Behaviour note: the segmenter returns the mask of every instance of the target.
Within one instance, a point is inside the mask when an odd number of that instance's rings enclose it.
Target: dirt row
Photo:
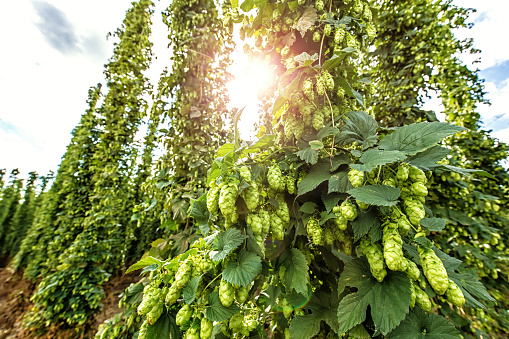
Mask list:
[[[22,274],[13,272],[9,267],[0,267],[0,339],[86,339],[93,338],[99,325],[109,318],[119,312],[118,303],[119,300],[118,295],[124,291],[132,282],[136,282],[140,277],[136,274],[132,274],[115,277],[105,284],[104,289],[107,297],[102,301],[104,308],[94,319],[83,335],[78,336],[75,330],[71,329],[62,329],[54,327],[49,328],[44,334],[30,332],[23,328],[22,323],[23,316],[29,311],[32,306],[29,298],[37,286],[22,278]]]

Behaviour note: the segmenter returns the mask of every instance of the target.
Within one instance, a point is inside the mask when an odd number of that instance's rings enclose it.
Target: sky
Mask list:
[[[112,54],[114,38],[106,38],[109,31],[113,32],[120,26],[131,1],[127,0],[93,0],[83,1],[53,0],[18,0],[0,2],[0,31],[2,35],[2,52],[0,56],[0,97],[2,104],[0,110],[0,168],[12,169],[19,168],[24,178],[32,170],[44,175],[50,170],[56,171],[71,137],[71,133],[87,107],[86,103],[88,88],[104,81],[102,68]],[[493,105],[479,108],[486,129],[493,129],[493,135],[509,143],[509,44],[503,42],[506,32],[506,14],[509,7],[509,0],[454,0],[458,5],[477,8],[470,21],[475,24],[472,30],[457,32],[459,38],[474,37],[475,47],[481,49],[481,63],[474,66],[481,69],[481,77],[485,78],[487,97]],[[154,52],[157,57],[149,74],[153,84],[157,84],[157,76],[162,70],[169,55],[166,39],[166,32],[161,20],[160,12],[168,2],[156,2],[156,10],[154,18]],[[473,59],[468,56],[463,60],[469,64]],[[429,106],[440,107],[436,103],[431,102]]]

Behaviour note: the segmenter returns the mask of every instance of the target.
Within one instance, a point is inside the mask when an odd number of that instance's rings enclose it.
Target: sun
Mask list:
[[[238,126],[241,138],[245,140],[249,140],[253,139],[256,133],[253,126],[259,121],[259,102],[258,95],[259,91],[269,87],[273,78],[273,73],[269,64],[259,60],[248,60],[247,55],[242,52],[235,52],[232,56],[234,62],[230,69],[235,79],[226,84],[230,99],[230,105],[239,109],[244,108],[243,112],[239,120]]]

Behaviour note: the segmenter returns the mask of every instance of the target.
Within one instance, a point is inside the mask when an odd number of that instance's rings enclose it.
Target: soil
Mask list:
[[[127,275],[117,276],[110,279],[104,286],[106,297],[102,302],[103,306],[103,311],[97,314],[83,335],[78,335],[74,329],[65,329],[53,327],[48,329],[44,334],[39,334],[31,333],[24,329],[22,325],[22,318],[30,309],[32,305],[29,299],[35,289],[36,285],[24,279],[21,273],[15,273],[8,267],[0,267],[0,339],[86,339],[93,338],[100,324],[120,311],[118,307],[119,298],[118,295],[124,291],[126,287],[140,279],[138,275],[134,273]]]

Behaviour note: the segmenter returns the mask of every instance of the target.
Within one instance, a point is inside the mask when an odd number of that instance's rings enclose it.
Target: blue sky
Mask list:
[[[0,97],[2,101],[0,112],[0,168],[19,168],[24,176],[30,171],[35,170],[42,174],[56,169],[71,137],[71,132],[85,110],[88,88],[103,81],[103,67],[112,53],[114,38],[106,39],[107,33],[115,31],[120,25],[131,0],[91,0],[79,2],[64,0],[18,0],[0,2],[0,23],[3,51],[0,55]],[[467,7],[476,7],[479,11],[470,17],[475,24],[473,29],[457,33],[460,38],[473,37],[476,47],[482,50],[480,68],[492,106],[479,107],[486,129],[493,129],[495,136],[509,143],[509,45],[506,37],[507,13],[509,9],[509,0],[456,0],[456,4]],[[165,30],[161,23],[160,16],[157,12],[154,20],[156,35],[153,40],[156,44],[154,50],[157,58],[149,75],[157,83],[157,77],[164,65],[168,55],[165,38]],[[468,64],[475,59],[466,55],[463,59]],[[166,3],[156,2],[159,13]]]

